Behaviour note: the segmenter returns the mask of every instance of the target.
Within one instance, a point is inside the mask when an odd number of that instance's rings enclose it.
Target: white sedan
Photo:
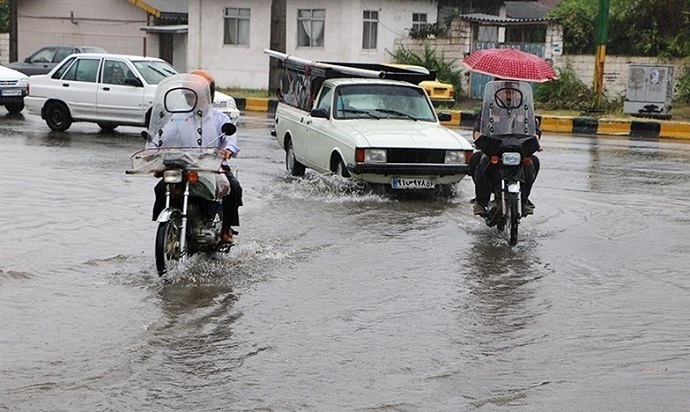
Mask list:
[[[216,91],[213,103],[213,107],[220,110],[227,115],[231,119],[232,123],[236,124],[238,119],[240,115],[240,112],[237,107],[235,99],[233,97],[221,92]]]
[[[38,75],[29,77],[29,95],[25,99],[27,110],[31,113],[40,115],[53,131],[66,131],[73,122],[96,122],[103,130],[111,130],[119,125],[136,126],[147,126],[157,84],[164,78],[179,72],[164,60],[158,58],[100,53],[80,53],[68,56],[57,66],[46,75]]]
[[[9,113],[14,114],[21,112],[24,108],[24,98],[28,92],[28,76],[15,70],[0,65],[0,105],[5,107]]]

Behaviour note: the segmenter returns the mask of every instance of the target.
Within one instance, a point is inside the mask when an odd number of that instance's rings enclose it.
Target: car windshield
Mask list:
[[[345,85],[338,87],[335,96],[334,119],[379,118],[391,118],[426,121],[436,121],[436,116],[422,89],[415,87],[397,84],[359,84],[355,85]]]
[[[155,61],[134,61],[132,62],[142,75],[148,84],[158,84],[163,79],[167,77],[178,73],[178,71],[172,66],[165,62]]]
[[[84,53],[106,53],[108,52],[104,49],[99,47],[84,47],[82,48]]]

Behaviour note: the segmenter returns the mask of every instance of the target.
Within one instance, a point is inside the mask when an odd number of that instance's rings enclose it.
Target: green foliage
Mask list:
[[[394,53],[390,53],[396,63],[423,66],[430,70],[436,71],[437,80],[443,82],[452,84],[455,89],[455,94],[456,98],[462,95],[462,72],[454,69],[452,63],[446,61],[443,53],[437,54],[436,49],[431,47],[429,44],[424,44],[424,53],[422,57],[409,49],[401,45]]]
[[[446,28],[442,25],[437,22],[434,23],[423,25],[418,28],[413,28],[409,29],[409,37],[415,39],[440,38],[446,36]]]
[[[607,47],[606,54],[613,55],[676,57],[684,57],[690,55],[690,0],[610,0]],[[598,21],[598,1],[584,0],[562,0],[548,16],[559,18],[563,28],[565,54],[592,54],[596,52]]]
[[[0,33],[5,33],[9,31],[9,1],[5,0],[0,0]]]
[[[676,83],[674,95],[674,102],[679,103],[690,104],[690,58],[686,58],[685,63],[683,69],[683,75],[676,78]]]
[[[544,110],[577,110],[581,111],[586,109],[592,105],[594,93],[592,88],[585,85],[578,77],[570,65],[563,69],[557,68],[559,75],[558,80],[538,84],[533,88],[534,92],[534,97],[537,107]]]

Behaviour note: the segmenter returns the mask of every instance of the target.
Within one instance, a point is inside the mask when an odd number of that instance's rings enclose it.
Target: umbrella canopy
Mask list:
[[[547,61],[535,55],[511,48],[498,49],[494,48],[474,51],[463,60],[463,63],[472,71],[485,74],[504,79],[537,82],[544,82],[557,79],[558,75]]]

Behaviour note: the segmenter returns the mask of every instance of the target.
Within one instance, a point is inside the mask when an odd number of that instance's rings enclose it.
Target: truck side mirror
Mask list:
[[[327,110],[323,108],[316,108],[318,109],[313,109],[310,113],[311,116],[315,118],[323,118],[327,119],[329,118],[329,114]]]
[[[143,84],[141,80],[137,78],[126,78],[124,84],[127,85],[137,87],[143,87]]]
[[[438,118],[440,122],[450,121],[452,120],[452,116],[450,113],[444,112],[442,112],[438,114]]]

